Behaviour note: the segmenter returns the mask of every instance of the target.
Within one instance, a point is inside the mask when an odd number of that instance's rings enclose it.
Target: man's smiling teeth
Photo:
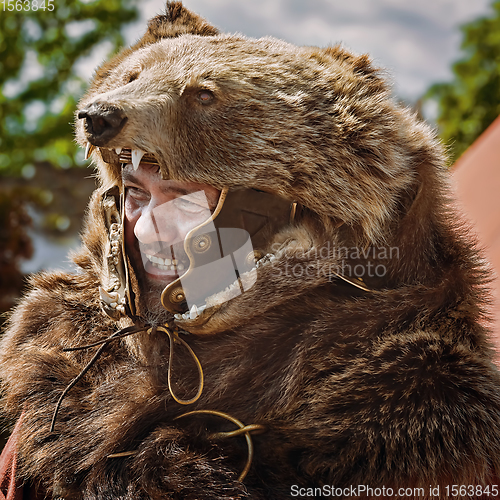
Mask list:
[[[169,258],[164,259],[160,257],[154,256],[147,254],[145,254],[147,258],[151,263],[155,267],[157,267],[162,270],[175,270],[182,271],[186,268],[182,263],[178,263],[177,259],[167,259]]]

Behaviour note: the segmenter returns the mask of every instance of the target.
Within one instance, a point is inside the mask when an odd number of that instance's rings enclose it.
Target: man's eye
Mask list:
[[[126,188],[126,194],[131,197],[135,199],[141,200],[146,199],[148,198],[148,194],[146,193],[142,190],[136,187],[130,186]]]
[[[128,194],[134,197],[134,198],[138,196],[144,196],[145,194],[141,189],[131,186],[129,186],[125,188],[127,190],[127,194]]]

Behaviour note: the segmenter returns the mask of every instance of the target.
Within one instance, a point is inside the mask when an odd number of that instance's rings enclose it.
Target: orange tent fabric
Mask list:
[[[490,126],[459,159],[452,168],[452,184],[459,207],[472,224],[486,257],[497,276],[493,284],[493,303],[491,311],[493,326],[494,340],[500,354],[500,205],[500,116]]]
[[[0,500],[23,500],[23,487],[16,487],[16,481],[15,477],[16,469],[16,452],[19,435],[19,431],[21,424],[21,419],[19,419],[0,457]]]

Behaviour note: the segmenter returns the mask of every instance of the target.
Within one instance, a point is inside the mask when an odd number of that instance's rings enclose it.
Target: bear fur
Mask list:
[[[424,488],[418,498],[446,498],[445,485],[492,485],[500,475],[500,380],[487,330],[488,271],[449,202],[445,156],[431,129],[394,101],[381,75],[366,56],[356,56],[339,47],[297,47],[272,38],[253,39],[221,33],[177,2],[168,2],[165,13],[151,20],[144,38],[100,67],[78,109],[96,102],[121,108],[129,119],[119,134],[93,152],[101,183],[90,202],[81,250],[74,256],[78,273],[46,272],[31,278],[30,290],[11,315],[0,348],[5,414],[21,420],[18,478],[57,499],[264,499],[307,498],[319,487],[393,488]],[[67,385],[80,374],[98,348],[63,353],[63,348],[76,347],[104,339],[138,319],[113,320],[100,311],[99,300],[107,235],[100,202],[102,193],[112,185],[121,186],[120,165],[112,150],[119,147],[137,148],[157,157],[164,178],[206,183],[218,188],[251,187],[297,201],[303,207],[299,221],[275,235],[268,250],[277,258],[258,269],[257,283],[248,291],[197,319],[176,321],[204,369],[205,384],[201,398],[188,408],[174,401],[168,389],[169,337],[159,330],[139,333],[112,343],[63,400],[53,433],[50,429],[56,403]],[[213,415],[180,416],[193,409],[225,412],[247,425],[262,425],[266,431],[252,434],[255,455],[245,480],[237,480],[249,452],[243,435],[219,440],[213,433],[235,430],[234,425]],[[178,394],[190,397],[196,390],[199,375],[188,352],[177,346],[171,374]],[[77,139],[84,146],[88,140],[82,120],[77,120]],[[361,288],[338,278],[338,273],[359,284],[355,268],[365,271]],[[208,92],[208,103],[199,97]]]

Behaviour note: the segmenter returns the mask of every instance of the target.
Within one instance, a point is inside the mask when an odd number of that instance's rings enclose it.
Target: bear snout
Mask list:
[[[128,118],[123,110],[115,106],[99,102],[95,102],[78,111],[78,118],[85,120],[84,128],[89,142],[96,146],[104,146],[122,130]]]

